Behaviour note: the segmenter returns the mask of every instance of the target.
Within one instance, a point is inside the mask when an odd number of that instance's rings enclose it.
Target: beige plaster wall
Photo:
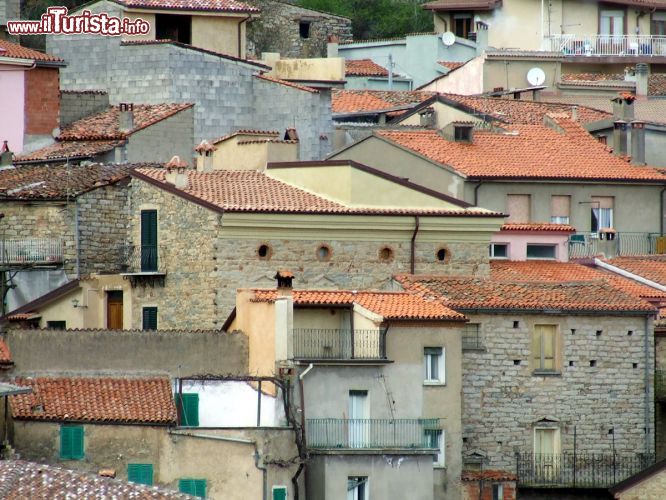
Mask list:
[[[333,81],[341,81],[345,80],[345,67],[344,58],[336,57],[334,58],[283,59],[278,60],[273,63],[273,68],[269,75],[279,78],[288,80]]]
[[[530,60],[518,60],[512,59],[508,60],[486,59],[483,69],[483,92],[491,91],[496,88],[500,87],[505,89],[520,88],[531,86],[527,80],[527,74],[529,70],[535,67],[541,68],[544,72],[546,76],[545,81],[543,85],[554,87],[560,78],[560,63],[556,61]]]
[[[419,90],[446,93],[451,93],[463,95],[472,95],[484,92],[484,56],[479,56],[467,62],[463,67],[457,69],[446,76],[436,79],[420,88]]]
[[[275,307],[273,302],[254,302],[250,299],[254,297],[254,290],[239,290],[236,299],[236,318],[227,331],[239,330],[248,337],[248,374],[258,376],[272,376],[275,372]]]
[[[245,57],[244,45],[245,33],[245,23],[241,27],[240,38],[242,42],[241,50],[239,53],[239,30],[238,26],[242,19],[238,17],[210,16],[196,15],[192,17],[192,45],[213,51],[231,55],[237,57]]]
[[[432,104],[435,112],[435,127],[439,129],[443,128],[450,123],[455,121],[482,122],[483,120],[473,115],[459,110],[440,102],[436,102]],[[420,117],[418,113],[416,113],[399,122],[404,125],[420,125]]]

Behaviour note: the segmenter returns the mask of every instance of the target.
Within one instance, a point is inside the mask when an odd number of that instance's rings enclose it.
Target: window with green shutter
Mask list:
[[[158,307],[144,307],[142,310],[142,330],[157,330],[157,315]]]
[[[128,481],[136,483],[141,484],[152,486],[153,484],[153,464],[128,464],[127,469],[127,475]]]
[[[196,393],[184,393],[180,394],[176,393],[174,397],[176,402],[176,405],[179,411],[179,424],[182,426],[199,426],[199,395]]]
[[[79,460],[84,458],[84,428],[80,425],[62,425],[60,428],[60,458],[68,460]]]
[[[287,488],[284,486],[273,486],[272,492],[272,496],[273,500],[287,500]]]
[[[180,479],[179,482],[179,490],[180,492],[203,498],[205,498],[206,494],[206,479]]]
[[[141,213],[141,272],[156,272],[158,269],[158,257],[157,234],[157,210],[143,210]]]

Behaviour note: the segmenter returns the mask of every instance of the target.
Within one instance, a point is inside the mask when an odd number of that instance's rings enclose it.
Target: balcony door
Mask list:
[[[622,10],[603,10],[600,12],[599,25],[599,34],[603,36],[618,38],[624,35],[624,20],[625,12]]]
[[[351,448],[364,448],[368,446],[369,442],[369,416],[368,391],[362,390],[351,390],[349,393],[349,444]]]
[[[158,268],[157,237],[157,210],[142,210],[141,215],[141,272],[156,272]]]
[[[559,430],[556,428],[534,428],[534,465],[536,478],[541,482],[550,483],[554,482],[559,475],[560,462],[559,449],[560,451],[559,440]]]

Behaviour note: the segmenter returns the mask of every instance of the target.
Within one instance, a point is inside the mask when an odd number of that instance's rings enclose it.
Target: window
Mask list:
[[[599,35],[607,35],[616,37],[624,35],[624,20],[625,12],[622,10],[601,10],[599,23]]]
[[[493,484],[492,487],[492,500],[502,500],[504,499],[503,492],[503,485],[501,484]]]
[[[157,272],[158,268],[157,226],[157,210],[143,210],[141,213],[141,243],[140,272]]]
[[[179,410],[179,424],[182,426],[199,426],[199,395],[196,393],[183,393],[181,394],[175,394],[176,405]]]
[[[526,249],[526,253],[527,259],[556,259],[556,245],[549,245],[527,244]]]
[[[158,307],[144,307],[142,310],[142,330],[157,330],[157,315]]]
[[[153,464],[128,464],[127,469],[127,475],[128,481],[140,484],[151,486],[153,485]]]
[[[198,497],[205,498],[206,494],[206,479],[179,479],[179,491],[190,495]]]
[[[453,15],[453,30],[456,36],[463,38],[469,38],[469,36],[472,31],[472,13],[457,13]]]
[[[299,34],[301,38],[306,39],[310,38],[310,27],[311,23],[308,21],[300,21],[299,24]]]
[[[445,460],[444,431],[439,429],[427,429],[424,431],[425,443],[426,447],[436,449],[438,450],[437,456],[433,456],[433,464],[437,466],[445,466]]]
[[[541,371],[554,372],[559,369],[557,329],[557,325],[535,325],[532,340],[532,347],[533,367],[535,371]]]
[[[283,486],[273,486],[272,491],[272,500],[287,500],[287,487]]]
[[[161,40],[171,40],[187,44],[191,44],[191,16],[185,15],[161,14],[155,14],[155,25],[156,39]]]
[[[427,383],[437,383],[441,384],[445,383],[444,348],[440,347],[426,347],[424,350],[424,381]]]
[[[596,136],[597,139],[599,143],[604,144],[602,145],[607,145],[608,141],[607,138],[608,140],[607,136],[599,135],[601,136]]]
[[[258,257],[262,260],[270,260],[270,259],[272,255],[272,249],[270,245],[266,244],[261,244],[257,249],[257,253]]]
[[[65,330],[66,328],[66,321],[47,321],[47,328],[52,329]]]
[[[555,195],[551,197],[551,223],[558,224],[570,224],[570,212],[571,196]]]
[[[473,127],[464,125],[454,125],[454,142],[472,142],[472,133]]]
[[[483,348],[481,340],[481,331],[479,323],[467,323],[464,327],[462,339],[462,349],[481,349]]]
[[[489,247],[490,258],[508,258],[508,244],[504,243],[491,243]]]
[[[326,261],[330,260],[332,252],[332,250],[330,246],[326,244],[322,244],[317,247],[316,254],[316,256],[319,261]]]
[[[530,212],[531,200],[530,195],[514,195],[508,194],[506,204],[509,216],[506,221],[509,223],[520,223],[529,222],[531,211]]]
[[[84,458],[84,428],[80,425],[62,425],[60,428],[60,458],[67,460],[79,460]]]
[[[651,34],[658,36],[666,36],[666,13],[662,12],[656,12],[652,14],[651,27]]]
[[[369,496],[368,495],[369,491],[368,484],[368,476],[352,476],[348,477],[347,484],[347,500],[368,500]]]
[[[591,232],[597,232],[605,228],[613,228],[613,219],[614,197],[592,197],[591,222]]]

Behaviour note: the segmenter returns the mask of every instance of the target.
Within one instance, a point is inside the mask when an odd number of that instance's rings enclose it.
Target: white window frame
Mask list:
[[[446,441],[445,430],[443,429],[431,429],[423,431],[426,432],[436,433],[437,437],[437,446],[438,452],[436,456],[433,460],[433,466],[437,468],[443,468],[446,466],[445,445]]]
[[[426,346],[424,349],[423,361],[424,385],[444,385],[446,382],[446,377],[445,373],[446,363],[445,361],[446,351],[445,347],[441,346]],[[436,361],[437,365],[437,378],[433,378],[432,372],[433,360],[435,356],[437,357]],[[440,354],[425,353],[429,349],[442,349]]]
[[[499,242],[494,242],[490,244],[490,249],[489,253],[491,259],[508,259],[509,257],[509,243]],[[501,246],[505,246],[506,248],[506,255],[504,256],[496,256],[495,253],[495,247],[496,245]]]
[[[570,216],[551,216],[551,221],[549,221],[553,224],[566,224],[566,225],[570,224]]]
[[[504,499],[503,490],[503,485],[500,483],[493,483],[492,486],[492,496],[493,500],[502,500]]]
[[[365,478],[364,485],[364,494],[361,500],[369,500],[370,496],[369,495],[369,476],[347,476],[347,484],[348,484],[347,488],[349,488],[349,482],[352,478],[356,479],[361,478]],[[354,492],[353,490],[347,489],[347,500],[358,500],[358,492]],[[353,489],[358,489],[358,482],[357,487]]]

